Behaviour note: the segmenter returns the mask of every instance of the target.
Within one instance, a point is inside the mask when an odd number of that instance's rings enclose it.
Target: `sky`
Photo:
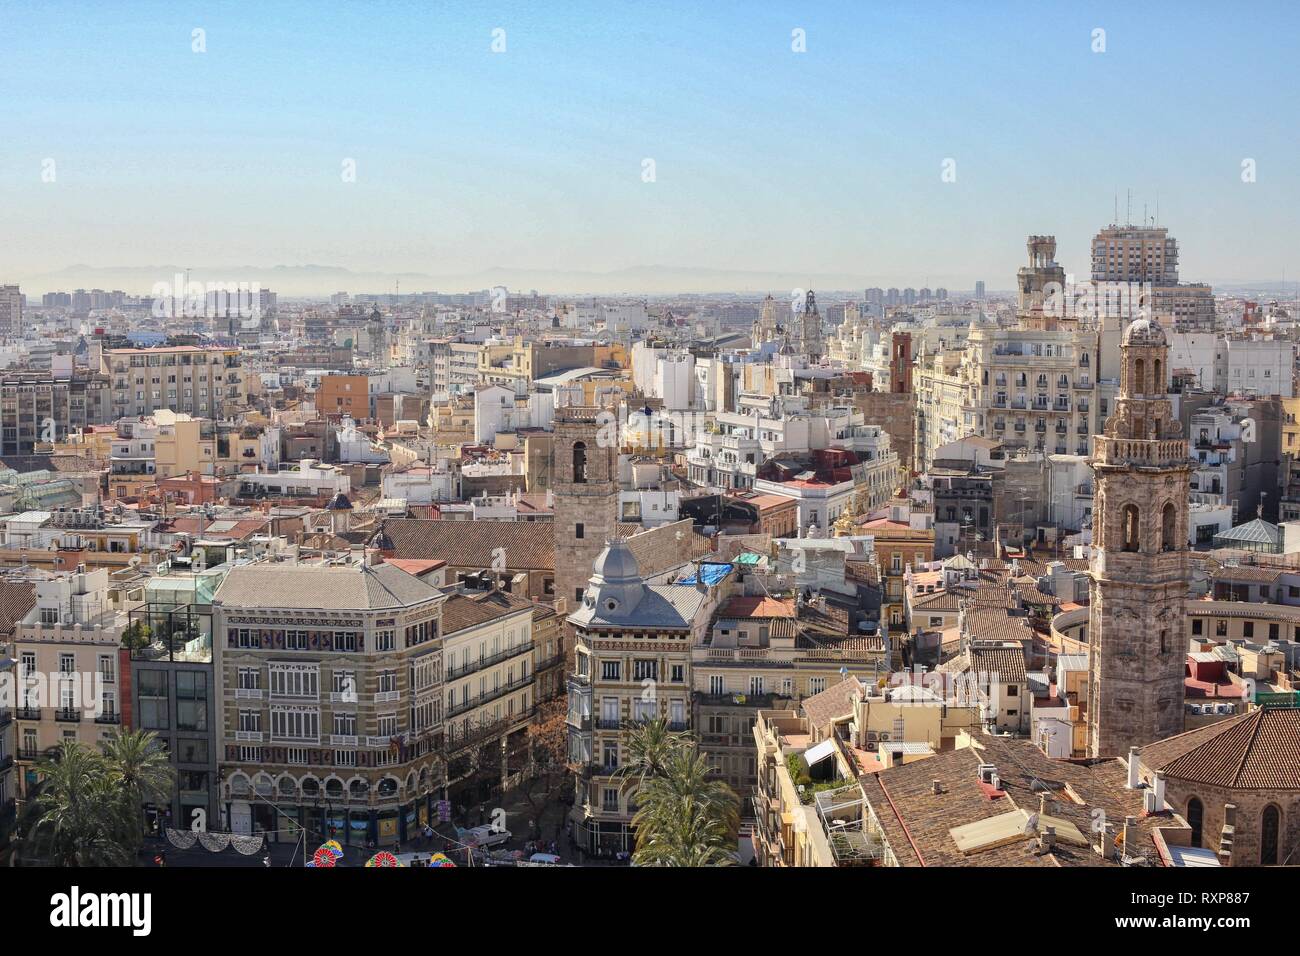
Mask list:
[[[37,293],[81,280],[120,279],[143,291],[174,267],[192,267],[229,282],[278,266],[284,291],[372,291],[393,276],[404,291],[476,289],[488,279],[549,292],[759,289],[788,282],[827,284],[1012,288],[1028,233],[1056,234],[1059,260],[1070,272],[1086,273],[1088,239],[1133,197],[1131,221],[1156,213],[1179,240],[1184,282],[1300,279],[1294,239],[1300,222],[1300,73],[1293,44],[1300,15],[1295,4],[1038,3],[698,2],[359,3],[0,2],[0,279]],[[1254,160],[1254,182],[1243,182],[1243,161]]]

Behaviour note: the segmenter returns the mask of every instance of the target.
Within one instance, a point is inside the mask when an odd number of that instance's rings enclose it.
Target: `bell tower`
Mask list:
[[[579,607],[596,559],[617,532],[618,427],[614,414],[595,407],[569,406],[556,409],[552,450],[552,484],[554,499],[555,566],[554,592],[557,598],[565,598],[568,614]]]
[[[1114,413],[1105,423],[1103,434],[1095,437],[1090,465],[1094,473],[1093,544],[1089,625],[1090,669],[1088,700],[1089,755],[1124,756],[1132,748],[1182,732],[1184,724],[1184,672],[1187,643],[1185,624],[1189,574],[1188,519],[1190,464],[1187,442],[1167,396],[1168,346],[1162,328],[1144,317],[1129,324],[1121,341],[1121,382]]]

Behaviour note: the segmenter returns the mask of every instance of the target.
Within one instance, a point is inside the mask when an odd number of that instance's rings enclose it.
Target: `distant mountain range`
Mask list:
[[[945,287],[955,294],[971,292],[975,279],[959,276],[930,278],[924,283],[867,274],[774,272],[648,265],[606,272],[545,270],[493,267],[476,272],[447,273],[359,271],[337,266],[308,264],[270,266],[189,266],[189,281],[260,284],[286,297],[323,297],[339,291],[364,294],[433,292],[460,293],[504,286],[513,291],[533,291],[559,296],[769,293],[780,297],[796,290],[860,291],[870,287]],[[54,272],[18,277],[0,276],[0,281],[18,281],[29,297],[49,291],[72,291],[79,288],[119,289],[133,295],[148,295],[158,282],[174,283],[176,274],[184,275],[187,267],[175,265],[104,267],[76,264]],[[1217,292],[1296,298],[1297,282],[1234,280],[1211,283]],[[989,295],[1007,294],[989,284]]]
[[[334,292],[365,293],[468,292],[502,285],[515,292],[533,290],[552,295],[661,295],[675,293],[725,293],[730,292],[787,294],[796,289],[859,290],[872,286],[900,285],[880,277],[839,273],[790,273],[661,266],[639,266],[608,272],[558,271],[494,267],[471,273],[446,273],[354,271],[340,266],[309,265],[245,266],[229,267],[189,266],[190,282],[258,283],[284,296],[326,296]],[[173,283],[175,275],[185,275],[185,266],[103,267],[78,264],[54,272],[21,277],[17,281],[29,295],[52,291],[72,291],[79,288],[119,289],[134,295],[149,294],[157,282]],[[975,282],[947,284],[954,291],[970,291]],[[945,284],[933,279],[929,283],[934,288]]]

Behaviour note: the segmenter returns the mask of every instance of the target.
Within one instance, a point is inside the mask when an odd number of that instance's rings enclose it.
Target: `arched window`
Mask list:
[[[1124,505],[1122,513],[1122,551],[1135,552],[1139,550],[1139,508],[1133,504]]]
[[[574,443],[572,453],[573,458],[572,462],[573,466],[573,481],[576,483],[586,483],[587,479],[587,463],[586,446],[584,442],[579,441]]]
[[[1152,389],[1153,393],[1158,394],[1164,392],[1164,383],[1162,379],[1162,362],[1157,358],[1153,363],[1153,376],[1154,380]]]
[[[1198,848],[1202,846],[1203,810],[1202,802],[1197,798],[1193,797],[1187,803],[1187,821],[1191,829],[1190,846]]]
[[[1278,861],[1278,855],[1280,824],[1280,811],[1276,805],[1271,804],[1265,807],[1261,815],[1260,836],[1260,865],[1276,865]]]
[[[1146,393],[1145,380],[1145,363],[1143,359],[1139,358],[1134,362],[1134,381],[1130,382],[1131,389],[1131,393],[1135,395],[1141,395]]]
[[[1174,503],[1168,502],[1162,510],[1162,523],[1161,546],[1163,551],[1170,551],[1177,550],[1179,546],[1177,539],[1177,513]]]

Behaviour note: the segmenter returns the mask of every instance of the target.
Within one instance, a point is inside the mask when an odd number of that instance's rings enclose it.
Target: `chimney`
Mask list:
[[[1128,789],[1138,789],[1140,781],[1138,757],[1138,748],[1134,746],[1130,748],[1128,758],[1128,772],[1126,785]]]
[[[932,780],[932,794],[939,795],[943,792],[941,780],[936,778]]]
[[[1162,770],[1156,772],[1154,778],[1154,790],[1156,803],[1155,812],[1159,812],[1163,811],[1166,801],[1166,785],[1165,772]]]
[[[1136,842],[1136,836],[1137,818],[1133,816],[1125,816],[1122,833],[1122,851],[1125,856],[1129,856],[1131,850]]]
[[[1056,830],[1054,826],[1049,825],[1043,827],[1040,839],[1040,849],[1042,853],[1049,853],[1054,849],[1056,841]]]
[[[990,777],[990,786],[995,790],[1001,790],[1001,782],[999,774],[995,770]]]

